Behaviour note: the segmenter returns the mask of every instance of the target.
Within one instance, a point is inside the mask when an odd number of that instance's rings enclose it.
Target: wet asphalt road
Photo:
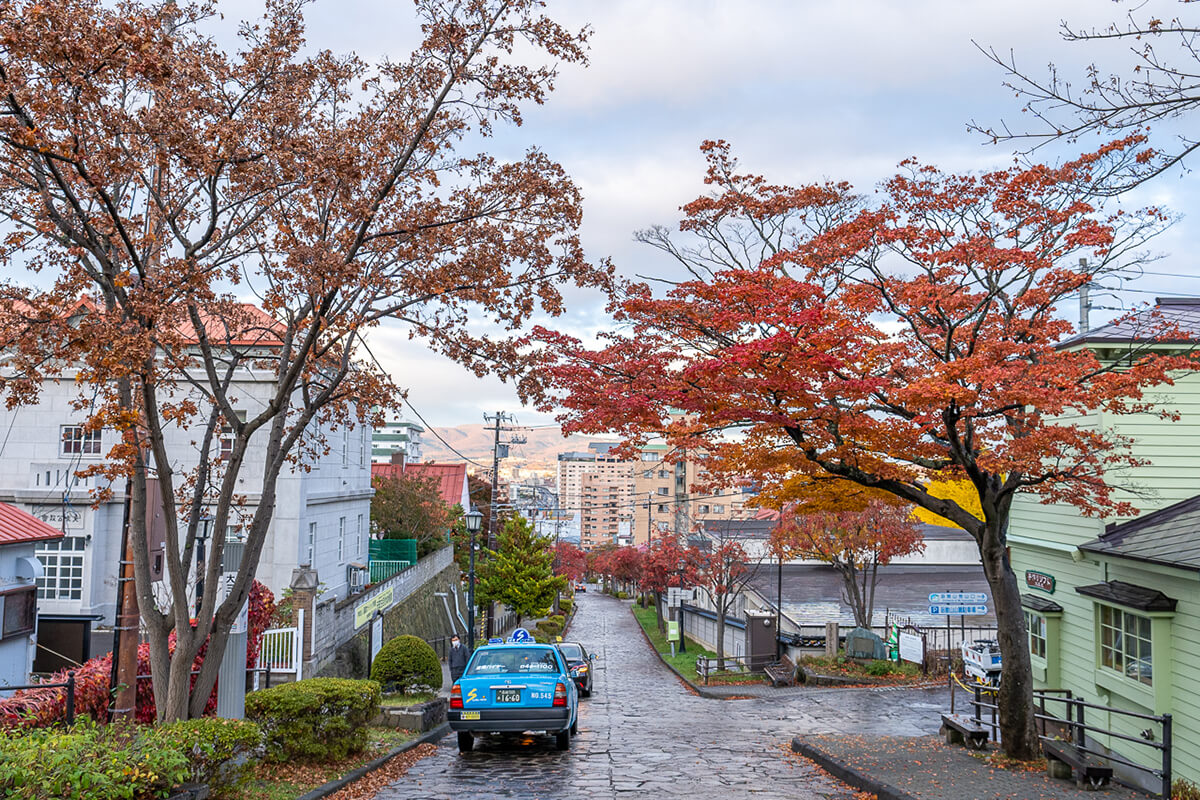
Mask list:
[[[808,689],[780,699],[714,700],[694,696],[661,664],[642,636],[626,603],[600,595],[579,595],[579,608],[568,638],[584,642],[597,655],[594,696],[581,700],[580,731],[568,752],[557,752],[551,737],[489,738],[477,741],[475,753],[459,754],[453,734],[441,740],[436,754],[415,764],[403,779],[377,794],[378,800],[416,798],[546,798],[691,797],[724,800],[772,795],[796,800],[851,797],[850,792],[811,765],[791,757],[786,750],[792,736],[802,733],[841,733],[909,735],[935,733],[949,697],[944,689]]]

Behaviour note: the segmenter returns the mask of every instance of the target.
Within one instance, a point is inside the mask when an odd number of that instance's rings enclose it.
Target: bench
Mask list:
[[[779,661],[770,663],[764,667],[764,671],[770,681],[772,686],[788,686],[792,684],[795,670],[790,661],[785,657]]]
[[[1047,761],[1048,772],[1054,775],[1054,761],[1069,767],[1078,788],[1095,790],[1109,784],[1114,771],[1099,758],[1080,750],[1078,746],[1070,742],[1055,740],[1043,740],[1042,749]]]
[[[947,744],[962,744],[970,749],[979,750],[984,748],[989,738],[989,732],[973,719],[964,715],[952,714],[941,714],[942,722],[940,732]]]

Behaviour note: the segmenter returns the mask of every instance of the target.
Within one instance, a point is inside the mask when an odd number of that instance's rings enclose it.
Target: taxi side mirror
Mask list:
[[[594,661],[595,660],[597,659],[597,655],[595,654],[590,654],[589,657],[589,659]]]

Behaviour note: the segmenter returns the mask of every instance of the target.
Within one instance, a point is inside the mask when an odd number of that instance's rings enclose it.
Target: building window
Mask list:
[[[361,431],[360,442],[360,466],[363,466],[367,465],[369,458],[369,452],[368,441],[369,443],[368,429],[364,426]]]
[[[342,467],[344,468],[349,466],[349,441],[350,433],[348,428],[344,432],[342,442]]]
[[[656,462],[661,460],[659,453],[649,452],[643,452],[641,455],[641,460],[644,462]]]
[[[1024,614],[1028,633],[1030,651],[1032,655],[1045,659],[1047,646],[1046,619],[1041,615],[1025,610]]]
[[[83,425],[63,425],[61,429],[61,451],[64,456],[76,455],[83,456],[101,455],[101,430],[87,430]]]
[[[669,487],[657,487],[656,491],[659,496],[669,496]]]
[[[26,589],[17,590],[0,596],[0,615],[2,615],[2,628],[0,628],[0,639],[6,639],[15,636],[32,633],[35,629],[36,615],[36,587],[31,586]]]
[[[309,522],[307,548],[308,557],[307,562],[310,567],[314,565],[315,547],[315,542],[317,526],[316,522]]]
[[[356,532],[356,552],[361,557],[363,553],[363,528],[364,516],[360,513],[357,517]]]
[[[80,600],[82,596],[85,538],[77,536],[39,543],[35,554],[44,566],[44,575],[37,579],[37,594],[39,599],[54,600]]]
[[[338,547],[338,562],[342,564],[345,560],[345,547],[346,525],[346,517],[340,517],[339,520]]]
[[[657,504],[657,512],[663,514],[668,513],[668,506],[665,504]]]
[[[700,505],[698,509],[698,513],[703,514],[710,514],[710,505]]]
[[[1100,664],[1144,685],[1152,685],[1151,622],[1149,618],[1104,605],[1099,605],[1100,647]]]
[[[712,506],[712,510],[714,514],[721,514],[725,513],[725,509],[724,505],[718,504]]]

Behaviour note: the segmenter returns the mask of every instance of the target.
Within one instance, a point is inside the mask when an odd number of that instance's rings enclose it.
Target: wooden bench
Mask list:
[[[952,714],[941,714],[942,722],[940,732],[947,744],[962,744],[971,749],[979,750],[984,748],[989,738],[987,730],[971,718],[964,715]]]
[[[1042,750],[1047,759],[1048,771],[1054,774],[1053,765],[1049,762],[1057,762],[1069,767],[1078,788],[1094,790],[1109,784],[1113,774],[1112,768],[1104,763],[1100,758],[1081,751],[1075,744],[1066,741],[1050,740],[1042,740]]]
[[[764,671],[770,681],[772,686],[788,686],[792,684],[794,676],[795,669],[790,660],[785,657],[779,661],[770,663],[764,667]]]

